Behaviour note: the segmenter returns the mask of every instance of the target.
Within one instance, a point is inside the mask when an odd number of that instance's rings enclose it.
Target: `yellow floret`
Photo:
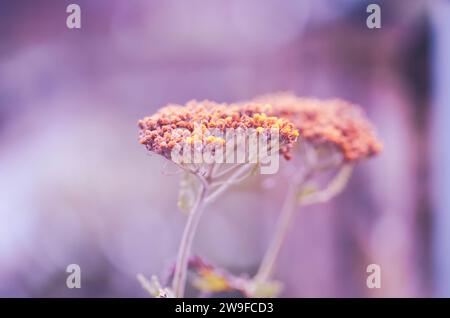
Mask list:
[[[206,140],[208,143],[212,143],[216,141],[216,137],[212,136],[208,136]]]
[[[193,284],[197,288],[202,291],[209,292],[220,292],[228,290],[229,286],[226,278],[219,274],[218,274],[211,270],[203,270],[198,278],[194,280]]]

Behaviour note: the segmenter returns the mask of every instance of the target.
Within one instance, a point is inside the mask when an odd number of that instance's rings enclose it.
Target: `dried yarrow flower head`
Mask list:
[[[266,110],[269,114],[287,119],[294,123],[300,134],[298,141],[292,153],[294,157],[290,163],[289,180],[289,186],[286,197],[273,238],[263,259],[256,275],[252,280],[253,284],[258,284],[270,282],[270,277],[293,215],[299,206],[327,202],[344,189],[351,175],[352,168],[357,162],[378,154],[382,148],[381,144],[377,138],[373,127],[359,106],[338,99],[322,100],[310,98],[300,98],[290,93],[280,93],[270,95],[260,96],[253,100],[258,103],[268,104],[272,107]],[[322,176],[327,174],[325,184]]]
[[[211,163],[235,163],[236,158],[226,157],[227,152],[235,151],[237,146],[246,146],[245,152],[251,151],[250,137],[261,137],[265,141],[272,140],[271,130],[279,130],[280,151],[288,152],[286,146],[296,141],[298,132],[290,121],[273,116],[267,116],[263,111],[265,106],[254,103],[248,103],[244,105],[234,105],[220,104],[209,101],[190,101],[185,106],[175,105],[169,105],[161,109],[154,115],[146,117],[138,122],[140,130],[140,143],[144,144],[149,150],[185,167],[198,168],[198,164]],[[240,133],[245,138],[240,144],[236,146],[236,139]],[[241,156],[241,160],[249,159],[250,155],[246,152],[246,156]],[[247,144],[242,143],[246,140]]]
[[[343,189],[351,174],[353,166],[363,160],[376,155],[382,151],[382,143],[378,140],[373,126],[360,106],[338,99],[329,99],[323,100],[312,98],[301,98],[291,93],[278,93],[255,97],[254,102],[268,104],[272,107],[266,111],[272,115],[290,120],[298,130],[300,135],[297,142],[291,152],[293,159],[291,165],[286,165],[290,183],[297,186],[296,195],[298,200],[302,201],[302,205],[324,202],[329,200]],[[322,191],[318,191],[321,187],[320,183],[325,183],[326,187]],[[335,178],[329,178],[334,172]]]
[[[259,165],[263,173],[263,166],[269,164],[269,169],[276,162],[275,169],[270,169],[269,173],[275,173],[278,169],[278,158],[280,153],[287,157],[290,148],[296,141],[299,134],[294,125],[287,119],[280,118],[274,115],[269,116],[264,112],[265,106],[254,102],[242,104],[221,104],[210,101],[191,101],[184,105],[169,105],[161,109],[156,113],[139,121],[140,141],[150,151],[162,156],[178,165],[184,172],[181,186],[179,206],[190,214],[182,239],[175,270],[172,287],[175,297],[183,297],[187,264],[193,238],[204,205],[210,202],[230,186],[249,176]]]
[[[290,93],[277,93],[279,94],[266,95],[255,98],[255,101],[263,102],[272,105],[272,113],[284,118],[291,120],[299,130],[300,134],[300,141],[307,141],[316,146],[326,145],[326,144],[334,146],[342,154],[344,161],[348,162],[355,161],[370,157],[379,153],[382,148],[381,144],[376,137],[373,126],[368,120],[360,107],[339,99],[335,99],[323,100],[311,98],[300,98]]]
[[[279,93],[257,97],[251,101],[261,105],[259,109],[268,116],[274,116],[287,119],[293,123],[298,130],[300,135],[297,142],[287,155],[292,154],[293,158],[289,163],[285,165],[288,177],[288,184],[287,195],[276,226],[274,235],[255,276],[248,279],[227,274],[222,271],[215,274],[228,279],[227,288],[232,287],[236,290],[245,291],[245,295],[252,297],[260,295],[275,296],[280,290],[282,285],[270,280],[275,264],[292,219],[299,206],[321,203],[328,201],[343,190],[351,175],[352,167],[360,161],[378,154],[382,147],[375,134],[372,126],[360,107],[338,99],[324,100],[309,98],[300,98],[290,93]],[[204,273],[199,271],[199,276],[205,280]],[[211,271],[206,278],[210,280]],[[268,288],[268,286],[279,286],[276,288]]]

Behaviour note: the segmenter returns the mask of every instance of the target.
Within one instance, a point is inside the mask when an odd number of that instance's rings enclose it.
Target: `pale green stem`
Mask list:
[[[226,183],[223,184],[216,190],[208,196],[206,196],[208,190],[211,186],[204,177],[199,177],[201,182],[200,190],[195,203],[189,215],[182,237],[176,263],[172,287],[175,297],[182,298],[184,294],[187,277],[188,267],[188,262],[192,247],[192,245],[195,235],[204,207],[211,202],[228,188],[242,173],[248,167],[244,165],[233,174]]]
[[[227,180],[222,183],[219,184],[221,185],[205,199],[205,203],[209,204],[209,203],[213,202],[216,198],[224,192],[232,185],[238,182],[238,181],[242,181],[241,179],[237,179],[244,173],[249,171],[252,166],[251,164],[246,164],[244,165],[239,167]],[[245,175],[246,178],[249,175]],[[214,184],[210,185],[214,187]]]
[[[187,222],[183,233],[175,267],[175,269],[172,287],[175,297],[180,298],[184,296],[188,267],[188,262],[192,247],[193,240],[195,235],[196,229],[199,223],[204,206],[204,200],[206,191],[206,187],[202,184],[194,205],[189,214]]]
[[[288,191],[272,240],[260,266],[254,278],[255,281],[260,282],[264,282],[269,279],[273,271],[279,254],[293,218],[299,206],[326,202],[341,192],[345,187],[351,175],[352,169],[352,165],[344,165],[341,168],[333,179],[329,183],[326,188],[302,199],[298,198],[301,192],[301,188],[308,179],[313,176],[313,172],[309,173],[305,177],[300,183],[291,185]]]
[[[258,282],[263,282],[268,280],[271,275],[275,265],[276,260],[279,254],[290,225],[296,210],[297,189],[295,186],[291,185],[289,189],[285,200],[283,206],[278,222],[276,226],[275,232],[272,239],[257,273],[253,279]]]

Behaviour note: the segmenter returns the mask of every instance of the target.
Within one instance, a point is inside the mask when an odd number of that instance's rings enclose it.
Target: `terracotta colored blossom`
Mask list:
[[[210,101],[194,101],[188,102],[185,106],[177,105],[169,105],[161,109],[156,113],[139,121],[140,141],[150,151],[163,156],[178,165],[184,173],[180,186],[179,207],[188,213],[188,219],[182,237],[173,276],[171,291],[175,297],[183,297],[187,278],[188,260],[196,230],[204,207],[212,201],[232,185],[238,183],[253,174],[254,168],[260,166],[261,171],[268,158],[270,171],[279,169],[277,164],[272,165],[272,157],[278,158],[278,151],[287,156],[289,148],[297,140],[299,133],[293,124],[289,120],[280,118],[274,115],[269,116],[262,110],[267,107],[253,102],[242,104],[221,104]],[[227,281],[205,269],[199,285],[205,288],[213,286],[214,290],[227,289]],[[240,158],[234,157],[236,147]],[[195,177],[193,182],[190,177]]]
[[[189,215],[184,229],[172,277],[171,288],[162,288],[156,281],[147,288],[151,294],[160,297],[183,297],[188,275],[188,268],[196,267],[193,285],[204,293],[217,292],[240,291],[243,295],[251,297],[273,297],[281,291],[281,284],[270,279],[292,218],[298,207],[326,202],[340,193],[348,182],[353,167],[359,160],[378,154],[382,147],[375,134],[373,128],[360,107],[338,99],[324,100],[298,97],[292,94],[284,93],[257,97],[253,101],[234,104],[221,104],[210,101],[191,101],[184,105],[168,105],[154,114],[139,121],[140,141],[150,151],[163,156],[177,164],[183,173],[180,185],[179,207]],[[235,276],[201,262],[189,262],[194,236],[204,208],[227,189],[252,175],[255,167],[263,167],[266,159],[273,155],[278,159],[278,151],[289,160],[290,152],[298,137],[302,138],[295,151],[302,154],[290,166],[295,168],[290,170],[286,199],[280,212],[280,219],[276,226],[274,236],[255,275],[250,278],[246,276]],[[234,158],[234,150],[228,155],[229,145],[233,150],[239,146],[240,154],[246,153],[249,160],[223,161],[222,154],[227,153],[227,159]],[[278,161],[273,166],[269,160],[271,174],[278,170]],[[336,171],[333,177],[322,178],[324,172]],[[203,155],[193,161],[188,157],[193,153]],[[231,137],[228,131],[239,132]],[[212,162],[209,155],[218,156]],[[178,160],[179,154],[183,154],[183,160]]]
[[[248,103],[243,105],[233,104],[221,104],[210,101],[193,101],[188,102],[185,106],[177,105],[169,105],[161,109],[153,115],[139,120],[138,125],[140,129],[140,143],[145,145],[148,150],[163,156],[170,160],[173,148],[177,145],[186,144],[197,144],[203,147],[210,144],[225,144],[224,133],[228,128],[247,130],[254,129],[258,133],[266,133],[273,128],[278,128],[281,147],[280,151],[287,155],[287,146],[295,142],[299,134],[290,121],[274,116],[268,116],[263,112],[266,106],[255,103]]]
[[[288,119],[293,122],[300,133],[300,138],[316,144],[330,143],[336,146],[339,151],[343,154],[344,160],[348,162],[358,160],[378,154],[381,150],[382,146],[375,134],[373,126],[366,117],[362,109],[358,106],[339,99],[322,100],[311,98],[301,98],[289,93],[281,93],[277,94],[266,95],[255,98],[255,102],[266,103],[272,105],[272,109],[267,108],[268,113]]]

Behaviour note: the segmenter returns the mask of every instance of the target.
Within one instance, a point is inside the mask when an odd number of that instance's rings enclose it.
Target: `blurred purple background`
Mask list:
[[[177,210],[178,177],[162,175],[164,160],[148,154],[137,141],[137,120],[169,102],[183,103],[194,98],[230,102],[281,90],[322,98],[340,97],[362,105],[375,123],[385,146],[381,157],[359,165],[345,193],[326,205],[305,209],[298,215],[280,258],[275,277],[285,283],[284,297],[336,296],[383,297],[450,296],[450,141],[447,122],[450,118],[450,3],[446,1],[351,1],[321,0],[299,1],[232,1],[56,0],[24,1],[0,0],[0,296],[41,297],[147,296],[136,280],[136,273],[161,274],[174,261],[186,216]],[[258,180],[252,180],[231,190],[206,213],[195,241],[194,253],[235,273],[254,273],[268,243],[285,187],[279,180],[270,190],[260,186]],[[67,289],[65,267],[73,262],[82,266],[82,289]],[[379,3],[382,10],[382,29],[369,30],[366,25],[368,3]],[[381,264],[382,289],[366,288],[366,266],[371,263]],[[81,5],[82,28],[70,30],[65,25],[69,2]]]

